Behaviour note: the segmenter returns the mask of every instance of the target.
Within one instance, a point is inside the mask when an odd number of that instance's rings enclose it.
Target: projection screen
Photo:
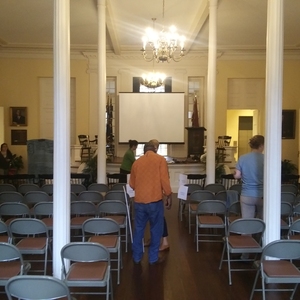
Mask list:
[[[185,108],[184,93],[119,93],[119,143],[128,143],[129,139],[134,139],[143,144],[151,139],[157,139],[161,143],[184,143],[184,122]]]

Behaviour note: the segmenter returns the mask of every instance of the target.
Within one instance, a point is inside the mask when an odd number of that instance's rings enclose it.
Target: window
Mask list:
[[[159,155],[166,156],[168,155],[168,145],[166,144],[160,144],[158,150],[158,152],[157,152]],[[144,144],[138,144],[138,146],[136,150],[136,156],[138,157],[144,154]]]

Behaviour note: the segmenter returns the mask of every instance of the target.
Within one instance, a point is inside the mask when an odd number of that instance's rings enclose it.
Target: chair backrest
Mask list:
[[[287,240],[283,239],[281,240],[277,240],[270,243],[265,246],[262,253],[262,259],[264,259],[267,257],[289,260],[299,259],[300,257],[300,240]]]
[[[0,194],[1,192],[10,191],[17,191],[16,187],[14,185],[5,183],[1,183],[3,184],[0,184]]]
[[[232,214],[237,215],[241,215],[241,206],[239,201],[233,203],[229,206],[228,211],[228,215]]]
[[[96,208],[95,204],[89,201],[74,201],[76,202],[71,202],[71,215],[95,215],[96,213]]]
[[[237,184],[239,183],[239,179],[235,179],[233,175],[234,174],[223,174],[221,175],[222,183],[226,189],[229,189],[232,185]]]
[[[33,191],[27,192],[24,196],[24,203],[27,203],[25,204],[30,205],[41,202],[46,202],[51,201],[50,195],[45,192],[40,190],[38,191]]]
[[[99,192],[103,192],[105,193],[109,191],[108,185],[103,183],[93,183],[88,186],[88,190],[94,190]]]
[[[73,192],[78,195],[79,194],[83,191],[86,191],[86,187],[82,184],[71,184],[71,192]]]
[[[220,191],[215,194],[215,199],[218,200],[222,201],[226,203],[227,201],[227,192],[225,189],[224,191]]]
[[[0,195],[0,203],[9,202],[23,202],[24,200],[23,195],[21,193],[13,191],[8,191],[4,192],[1,192]]]
[[[96,191],[88,190],[80,193],[77,197],[78,201],[89,201],[95,203],[99,203],[104,200],[104,197],[100,192]]]
[[[118,173],[114,173],[112,174],[107,174],[107,184],[109,188],[110,189],[114,184],[119,183],[126,183],[127,181],[127,174]]]
[[[232,184],[234,185],[230,186],[229,190],[235,190],[240,194],[241,194],[242,188],[242,184],[240,183],[236,184]]]
[[[49,195],[52,195],[53,193],[53,185],[52,183],[50,184],[51,183],[42,185],[41,190],[45,192]]]
[[[124,202],[117,200],[107,200],[98,204],[97,209],[97,210],[100,215],[105,214],[116,214],[127,215],[127,210],[126,205]]]
[[[217,200],[202,200],[198,205],[197,210],[197,214],[221,214],[225,216],[227,211],[226,206],[226,205],[223,201]]]
[[[123,191],[123,187],[127,188],[126,187],[126,183],[116,183],[111,186],[111,190]]]
[[[111,190],[107,192],[104,197],[104,200],[117,200],[125,202],[126,201],[125,199],[125,195],[123,190]],[[130,198],[128,194],[127,197],[128,200]]]
[[[61,250],[61,257],[63,268],[64,275],[66,271],[65,259],[75,262],[87,262],[106,261],[110,263],[110,255],[106,247],[98,243],[86,242],[70,242],[64,246]]]
[[[72,300],[68,286],[61,280],[51,276],[35,275],[24,275],[12,277],[7,283],[5,289],[9,300],[17,298],[17,299],[38,300],[42,299],[47,300],[64,298],[62,299]]]
[[[47,227],[44,222],[38,219],[32,218],[20,218],[13,220],[9,225],[9,230],[12,235],[16,234],[19,235],[28,235],[45,234],[48,238],[48,231]]]
[[[211,183],[213,184],[209,184],[204,187],[204,190],[208,190],[216,194],[217,193],[221,191],[222,191],[226,190],[225,186],[223,184],[217,183]]]
[[[294,193],[288,192],[281,192],[281,202],[288,202],[292,204],[294,204],[296,200],[296,195]]]
[[[258,233],[262,234],[265,230],[265,224],[263,220],[256,218],[242,218],[236,220],[229,224],[228,233],[243,234],[258,234]]]
[[[215,198],[215,194],[210,191],[206,190],[196,190],[190,194],[190,196],[189,200],[192,202],[199,202],[205,200],[214,200]]]
[[[73,202],[78,201],[78,196],[73,192],[71,192],[70,195],[70,201]]]
[[[229,146],[231,141],[231,136],[218,136],[218,142],[217,147],[219,148],[223,148]]]
[[[188,192],[186,193],[190,194],[195,191],[199,190],[203,190],[203,186],[202,186],[198,184],[189,183],[184,185],[188,187]]]
[[[296,195],[298,194],[298,186],[297,186],[294,184],[281,184],[281,192],[290,192]]]
[[[292,204],[288,202],[282,201],[281,204],[281,217],[291,217],[293,212],[293,208]]]
[[[85,238],[85,233],[90,233],[100,235],[118,233],[116,234],[120,235],[120,227],[118,223],[114,220],[107,218],[90,218],[83,223],[82,227],[83,237],[83,241]]]
[[[206,178],[206,174],[187,174],[187,183],[190,184],[199,184],[203,188],[205,185]]]
[[[300,240],[300,219],[299,219],[295,221],[291,224],[291,225],[289,229],[288,234],[287,233],[288,238],[290,238],[296,233],[298,236]]]
[[[52,216],[53,214],[53,202],[40,202],[35,204],[33,209],[35,218],[38,218],[40,216]]]
[[[26,184],[22,184],[18,186],[18,192],[24,195],[28,192],[33,191],[40,191],[40,187],[36,184],[30,183],[24,183]]]
[[[28,217],[30,216],[30,211],[28,206],[23,203],[11,202],[6,202],[8,203],[4,203],[0,204],[0,217],[3,218],[11,216]]]
[[[89,135],[78,135],[79,143],[82,147],[86,148],[90,147]]]

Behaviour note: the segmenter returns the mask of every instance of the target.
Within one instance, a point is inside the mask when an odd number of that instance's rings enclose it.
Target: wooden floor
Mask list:
[[[170,251],[162,254],[165,260],[161,265],[149,266],[147,252],[147,247],[141,265],[133,265],[131,252],[124,253],[123,260],[123,269],[121,273],[121,281],[120,285],[116,285],[116,272],[113,273],[114,297],[115,300],[209,300],[217,299],[228,300],[240,300],[249,299],[254,278],[256,272],[234,272],[232,278],[233,282],[232,286],[228,286],[228,276],[226,263],[220,271],[218,268],[222,247],[222,243],[201,243],[199,252],[197,254],[193,234],[188,233],[186,220],[180,222],[177,216],[177,210],[178,206],[177,199],[174,199],[174,203],[171,211],[166,211],[165,215],[167,220],[169,233]],[[282,299],[289,299],[290,292],[268,292],[267,299],[277,300]],[[104,297],[92,295],[75,295],[76,299],[84,300],[105,299]],[[256,292],[253,299],[262,299],[261,292]],[[300,299],[300,287],[298,289],[294,299]],[[0,299],[7,299],[2,295]],[[251,263],[247,266],[251,267]]]

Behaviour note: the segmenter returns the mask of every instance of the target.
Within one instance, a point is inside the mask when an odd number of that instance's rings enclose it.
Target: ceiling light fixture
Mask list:
[[[148,62],[152,61],[161,62],[169,62],[172,60],[176,62],[180,61],[183,56],[185,51],[184,46],[185,37],[177,34],[175,26],[171,26],[168,31],[163,30],[160,32],[155,31],[154,24],[156,19],[152,17],[153,23],[153,28],[146,28],[146,34],[143,38],[143,46],[142,50],[143,58]],[[164,18],[164,5],[165,1],[163,0],[163,20]],[[150,49],[147,53],[146,49],[147,45],[149,45]],[[180,50],[178,49],[180,46]]]

